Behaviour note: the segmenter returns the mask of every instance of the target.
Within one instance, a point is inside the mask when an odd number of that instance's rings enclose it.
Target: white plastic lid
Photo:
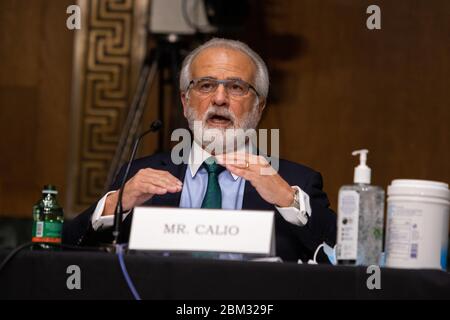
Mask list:
[[[450,201],[450,192],[448,184],[441,182],[425,180],[401,179],[396,179],[391,182],[391,185],[388,186],[387,192],[388,196],[421,196],[438,198]]]

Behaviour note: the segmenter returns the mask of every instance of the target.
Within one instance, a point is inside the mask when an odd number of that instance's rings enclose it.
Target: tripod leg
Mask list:
[[[160,59],[160,51],[156,48],[151,51],[142,65],[134,96],[128,112],[126,120],[122,129],[118,145],[116,149],[115,154],[111,162],[105,186],[105,191],[109,189],[112,184],[114,179],[118,173],[120,166],[124,161],[136,133],[138,129],[147,101],[149,91],[154,82],[155,76],[158,70],[158,62]]]

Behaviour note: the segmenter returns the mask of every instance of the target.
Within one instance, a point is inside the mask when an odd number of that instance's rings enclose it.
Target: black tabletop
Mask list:
[[[368,289],[367,281],[374,273],[365,267],[350,267],[323,265],[301,265],[293,263],[238,261],[228,261],[174,257],[159,257],[138,253],[130,253],[125,255],[126,268],[142,299],[234,299],[264,300],[299,299],[450,299],[450,274],[439,270],[409,270],[381,268],[379,281],[380,289]],[[17,254],[0,273],[0,299],[133,299],[120,267],[118,257],[114,253],[74,251],[33,251],[26,249]],[[81,289],[68,287],[69,277],[74,274],[72,265],[79,269]],[[6,257],[9,251],[0,251],[0,262]]]

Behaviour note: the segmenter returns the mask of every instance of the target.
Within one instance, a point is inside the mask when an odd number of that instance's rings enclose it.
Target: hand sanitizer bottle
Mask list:
[[[382,251],[383,239],[384,203],[385,194],[383,189],[379,187],[370,185],[371,179],[371,169],[366,165],[368,149],[353,151],[352,156],[360,155],[360,164],[355,168],[354,175],[354,184],[341,187],[338,197],[338,211],[337,256],[338,264],[345,265],[378,265],[380,261]]]

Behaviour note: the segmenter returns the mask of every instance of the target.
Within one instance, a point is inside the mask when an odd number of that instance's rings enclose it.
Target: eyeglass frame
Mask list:
[[[222,80],[211,77],[199,77],[201,78],[197,78],[190,81],[189,84],[186,89],[186,92],[190,90],[191,86],[196,82],[200,81],[201,80],[211,80],[217,83],[219,83],[218,84],[215,90],[208,94],[212,94],[216,91],[220,84],[222,84],[227,92],[228,94],[228,90],[226,88],[226,84],[231,82],[232,81],[238,81],[243,83],[247,85],[249,90],[251,88],[259,99],[260,95],[256,89],[253,85],[239,78],[225,79]],[[247,95],[249,91],[248,89],[247,92],[243,95],[242,96],[230,94],[231,96],[238,97],[243,97]]]

